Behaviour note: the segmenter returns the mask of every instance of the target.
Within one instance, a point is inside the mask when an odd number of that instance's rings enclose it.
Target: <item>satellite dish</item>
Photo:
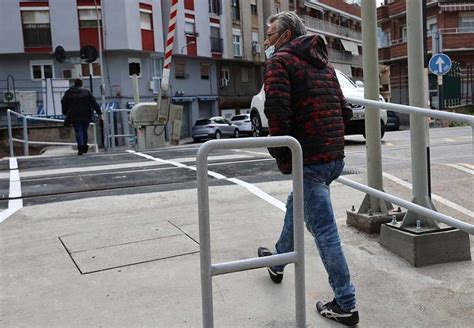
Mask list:
[[[65,49],[61,46],[57,46],[55,49],[54,54],[53,54],[55,59],[60,63],[64,62],[64,61],[66,58],[66,53]]]
[[[98,52],[96,48],[92,46],[88,45],[84,46],[80,49],[80,58],[86,62],[87,63],[91,63],[95,61],[98,57]]]

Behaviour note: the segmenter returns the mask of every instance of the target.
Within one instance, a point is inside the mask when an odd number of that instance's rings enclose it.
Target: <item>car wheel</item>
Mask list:
[[[235,129],[234,133],[234,137],[237,138],[239,138],[240,134],[238,129]]]
[[[201,138],[193,138],[193,141],[196,142],[196,143],[201,141]]]
[[[381,121],[381,140],[384,137],[386,129],[386,125],[382,122],[384,121]],[[362,133],[362,134],[364,138],[365,140],[366,138],[365,128]]]
[[[215,139],[221,139],[222,137],[222,135],[220,131],[218,129],[215,133]]]
[[[258,137],[261,135],[262,131],[261,121],[259,115],[259,114],[254,112],[251,116],[251,133],[253,137]]]

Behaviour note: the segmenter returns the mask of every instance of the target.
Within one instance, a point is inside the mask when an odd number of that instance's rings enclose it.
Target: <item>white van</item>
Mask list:
[[[265,94],[263,85],[259,93],[252,98],[250,115],[252,126],[252,135],[255,136],[266,135],[268,132],[268,122],[264,112]],[[365,106],[350,104],[353,111],[353,116],[346,128],[345,135],[362,134],[365,138]],[[345,97],[351,97],[364,98],[364,94],[363,83],[358,81],[355,83],[343,73],[336,69],[336,75],[342,90]],[[387,122],[387,111],[380,109],[381,129],[381,137],[384,137],[385,129]],[[384,102],[383,96],[379,96],[380,101]]]

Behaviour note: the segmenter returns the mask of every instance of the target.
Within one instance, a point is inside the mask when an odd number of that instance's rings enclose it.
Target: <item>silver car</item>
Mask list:
[[[192,128],[192,136],[194,141],[197,142],[201,141],[203,139],[207,139],[211,138],[220,139],[224,137],[234,137],[238,138],[240,133],[238,127],[222,117],[213,117],[206,119],[201,119],[197,120]]]
[[[231,123],[234,124],[239,127],[239,132],[242,134],[252,134],[252,124],[250,118],[250,114],[241,114],[237,115],[234,115],[231,119]]]

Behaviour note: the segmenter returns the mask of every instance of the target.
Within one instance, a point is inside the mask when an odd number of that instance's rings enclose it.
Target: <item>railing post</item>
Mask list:
[[[113,109],[110,109],[109,111],[110,119],[109,124],[110,122],[110,139],[111,149],[114,150],[115,150],[115,144],[116,142],[115,133],[114,114]]]
[[[12,129],[11,118],[10,109],[8,109],[7,112],[7,119],[8,129],[9,143],[9,147],[10,157],[14,157],[14,149]]]
[[[97,137],[97,133],[96,129],[97,127],[95,123],[92,123],[93,129],[93,134],[95,146],[95,152],[97,153],[99,152],[98,145]]]
[[[28,156],[29,154],[28,134],[28,130],[27,121],[28,120],[26,116],[22,116],[23,120],[23,136],[24,152],[24,156]]]

